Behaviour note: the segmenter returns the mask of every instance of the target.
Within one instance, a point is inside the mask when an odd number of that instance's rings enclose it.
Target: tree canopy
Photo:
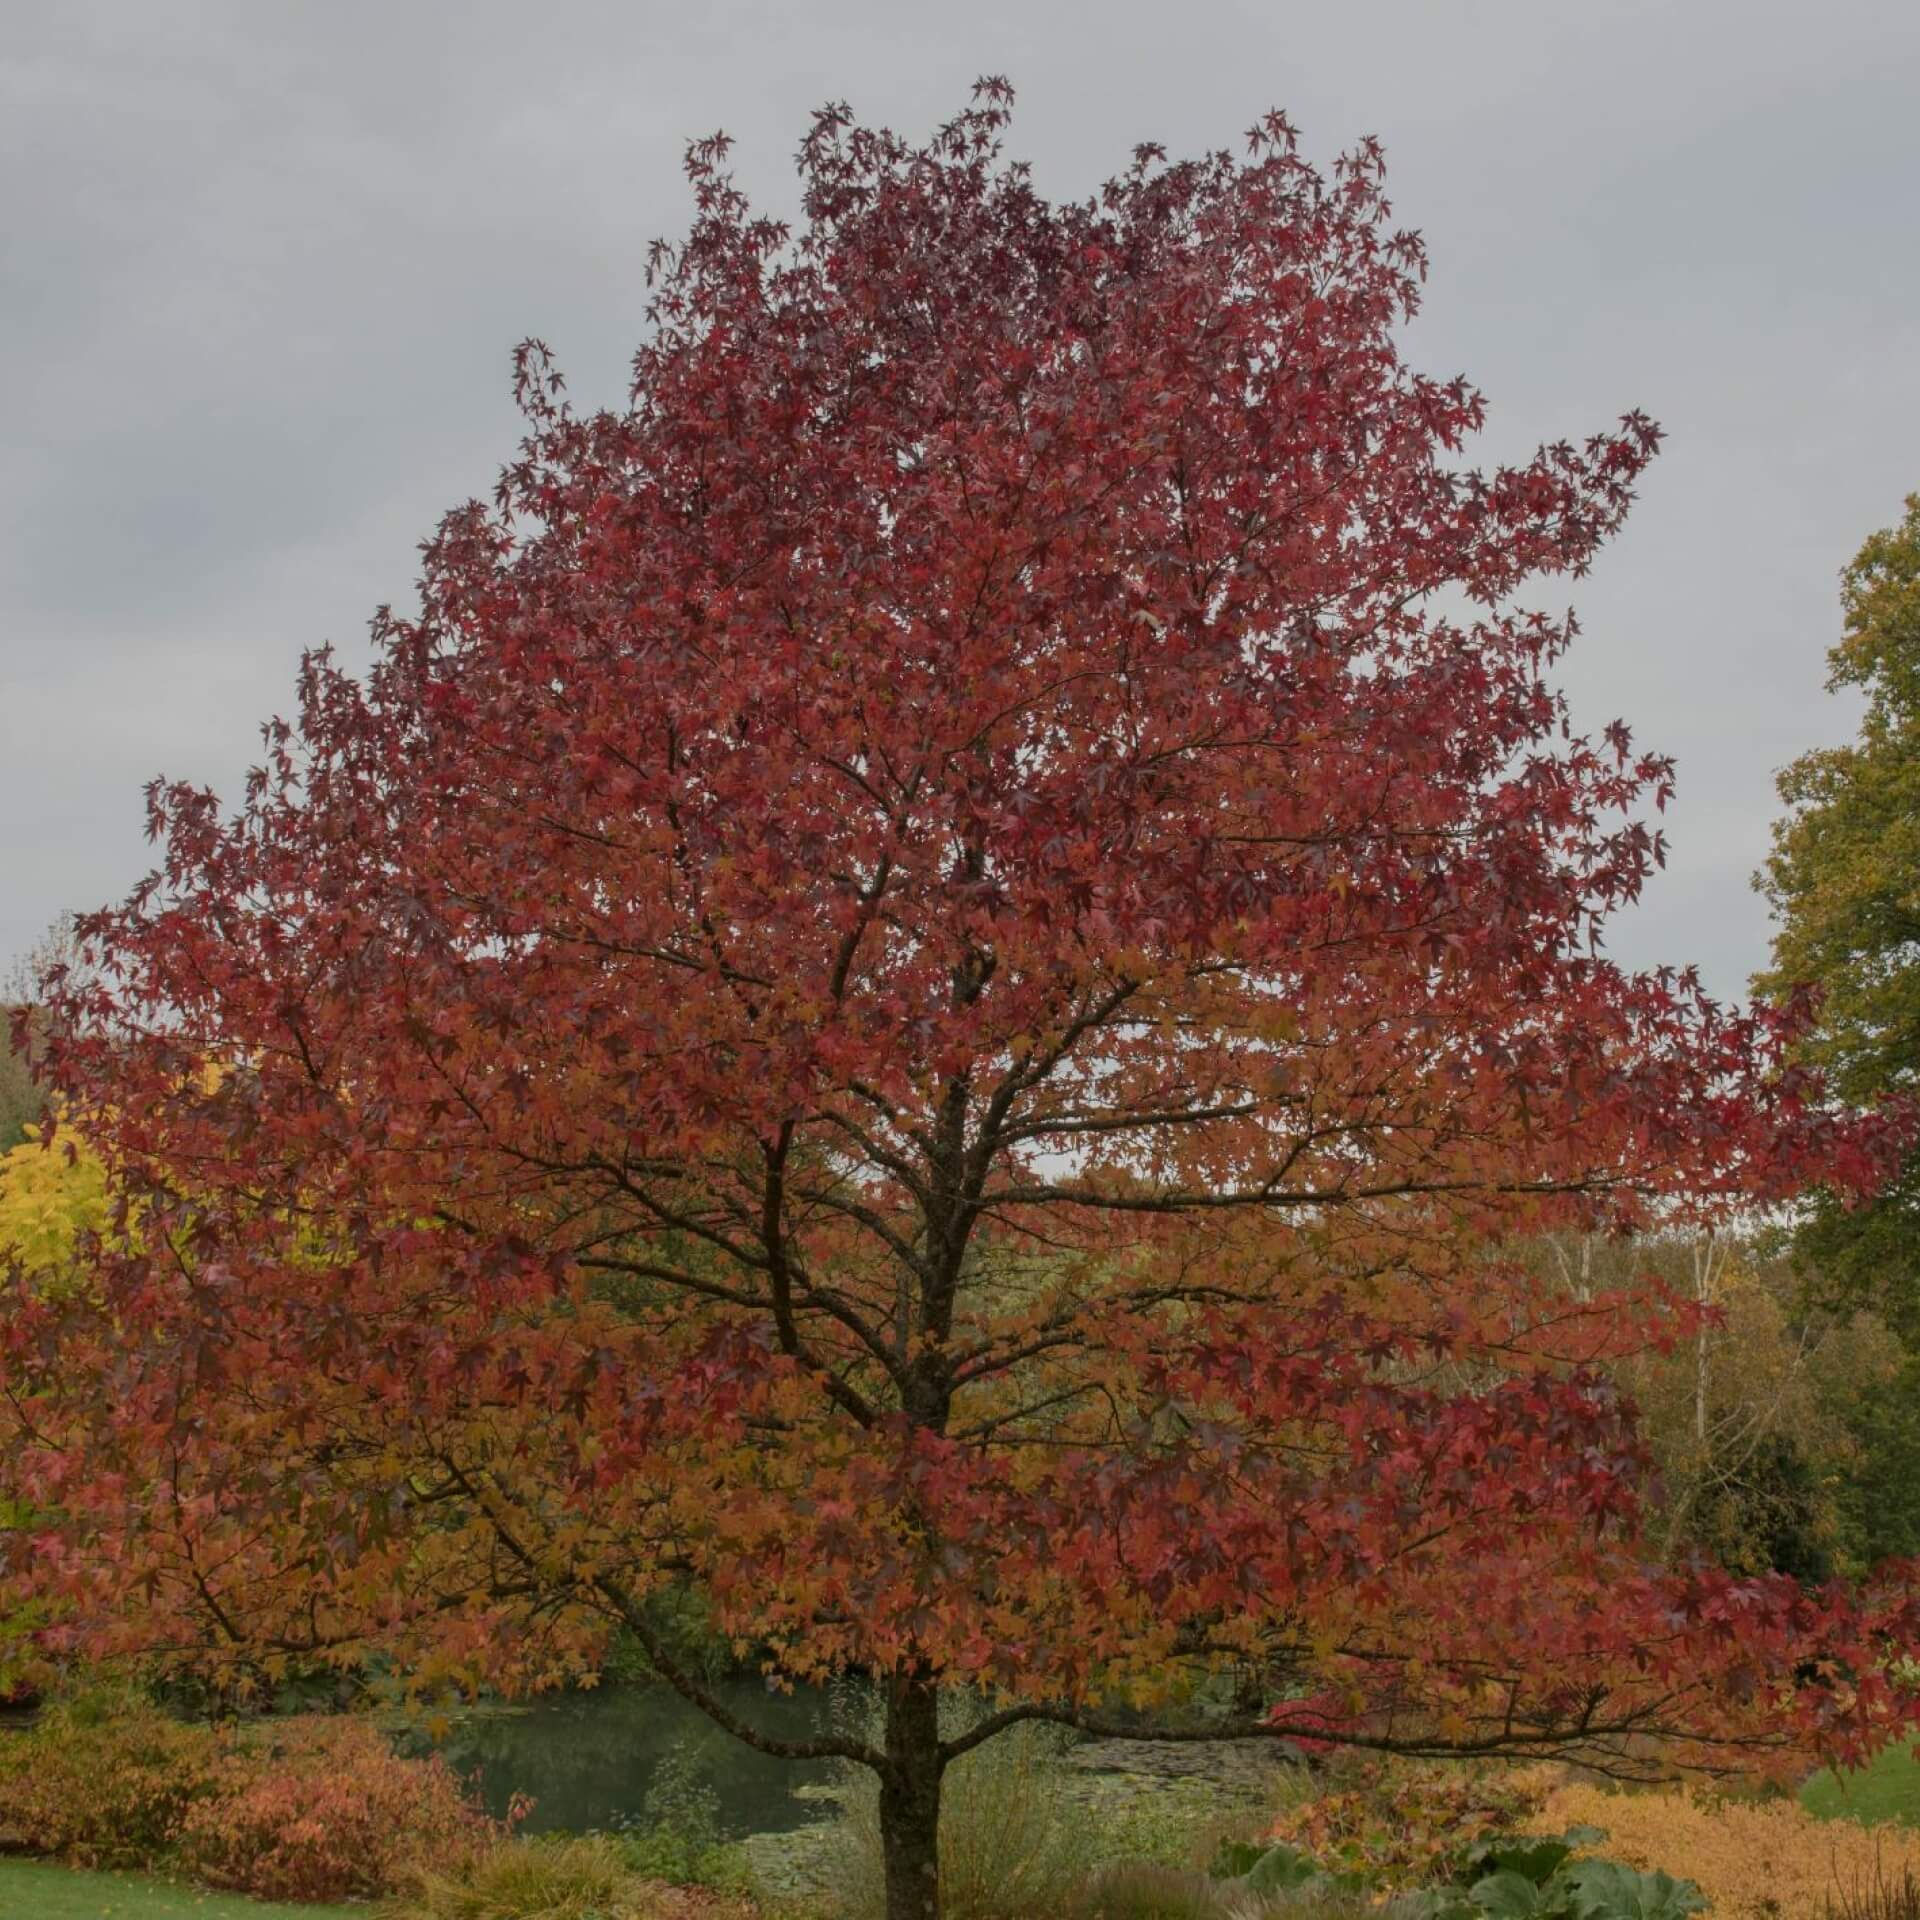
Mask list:
[[[1842,576],[1843,636],[1829,653],[1829,690],[1857,690],[1866,703],[1855,741],[1801,756],[1779,775],[1778,790],[1787,810],[1774,828],[1773,851],[1757,879],[1778,921],[1771,968],[1755,980],[1758,990],[1776,995],[1807,984],[1819,990],[1819,1017],[1799,1046],[1853,1100],[1920,1095],[1920,495],[1913,495],[1900,522],[1869,537]],[[1920,1154],[1909,1154],[1898,1175],[1864,1206],[1837,1192],[1820,1197],[1803,1239],[1812,1265],[1832,1290],[1883,1305],[1910,1336],[1920,1335]]]
[[[1687,975],[1626,975],[1590,939],[1657,861],[1666,761],[1571,729],[1548,672],[1575,629],[1515,596],[1593,561],[1658,440],[1643,417],[1486,474],[1457,458],[1485,411],[1471,385],[1411,370],[1395,344],[1425,271],[1421,242],[1393,226],[1373,145],[1318,173],[1276,115],[1233,155],[1169,164],[1151,147],[1088,204],[1051,206],[1000,149],[1009,95],[995,82],[922,148],[826,109],[804,140],[798,228],[754,216],[712,139],[689,152],[695,224],[656,256],[651,325],[624,409],[577,414],[537,342],[516,363],[529,435],[491,502],[455,510],[428,545],[417,613],[382,612],[365,681],[316,652],[236,816],[180,783],[149,793],[164,864],[124,905],[80,923],[92,970],[51,975],[53,1078],[144,1233],[101,1252],[96,1294],[15,1300],[3,1347],[14,1475],[50,1519],[33,1557],[78,1645],[268,1661],[395,1652],[418,1680],[541,1685],[592,1669],[617,1624],[726,1726],[778,1751],[649,1638],[648,1596],[685,1581],[786,1680],[857,1668],[876,1677],[885,1731],[802,1743],[876,1768],[893,1914],[932,1914],[939,1776],[958,1752],[1022,1716],[1101,1725],[1116,1703],[1165,1701],[1188,1669],[1253,1662],[1323,1737],[1420,1753],[1581,1752],[1626,1767],[1661,1737],[1711,1761],[1811,1738],[1857,1751],[1910,1710],[1882,1674],[1885,1634],[1911,1629],[1904,1581],[1846,1594],[1651,1562],[1635,1538],[1643,1449],[1596,1362],[1685,1327],[1651,1287],[1570,1301],[1502,1249],[1553,1228],[1621,1230],[1874,1179],[1898,1140],[1784,1061],[1788,1016],[1717,1008]],[[985,1691],[998,1711],[943,1738],[942,1689]]]

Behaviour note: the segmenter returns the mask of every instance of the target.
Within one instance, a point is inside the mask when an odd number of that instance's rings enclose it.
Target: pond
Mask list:
[[[534,1804],[523,1831],[609,1829],[624,1817],[645,1817],[647,1795],[665,1763],[675,1762],[716,1799],[722,1838],[795,1830],[832,1812],[829,1802],[795,1796],[795,1788],[828,1784],[837,1776],[834,1762],[781,1760],[747,1747],[666,1687],[637,1686],[552,1696],[525,1706],[478,1710],[458,1720],[440,1750],[457,1773],[474,1778],[488,1810],[502,1815],[516,1792],[531,1795]],[[719,1680],[712,1689],[728,1710],[774,1739],[802,1740],[829,1731],[835,1704],[822,1688],[775,1694],[754,1677]]]

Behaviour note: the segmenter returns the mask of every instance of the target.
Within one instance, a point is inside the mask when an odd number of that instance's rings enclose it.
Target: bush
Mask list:
[[[169,1857],[186,1814],[217,1792],[235,1751],[231,1734],[175,1721],[149,1702],[131,1694],[95,1693],[49,1708],[30,1732],[0,1739],[0,1823],[32,1851],[60,1855],[86,1866],[149,1866]]]
[[[1536,1775],[1513,1770],[1471,1769],[1457,1763],[1424,1765],[1374,1762],[1354,1764],[1334,1789],[1284,1810],[1272,1829],[1271,1838],[1298,1849],[1330,1867],[1362,1876],[1371,1884],[1395,1888],[1455,1880],[1478,1843],[1520,1829],[1538,1806],[1545,1786]]]
[[[86,1695],[49,1709],[31,1731],[0,1739],[0,1822],[29,1849],[87,1865],[175,1867],[221,1888],[283,1899],[321,1900],[386,1893],[416,1864],[455,1867],[497,1839],[501,1829],[466,1802],[444,1761],[401,1760],[371,1724],[346,1718],[289,1719],[246,1731],[181,1722],[136,1693]]]
[[[271,1899],[316,1901],[379,1895],[395,1887],[414,1864],[454,1868],[479,1853],[495,1835],[495,1825],[468,1803],[443,1759],[400,1759],[382,1734],[367,1722],[343,1718],[271,1722],[271,1740],[236,1747],[221,1762],[214,1791],[190,1804],[179,1823],[176,1852],[180,1865],[208,1884]]]
[[[652,1881],[746,1892],[751,1878],[740,1850],[721,1839],[718,1797],[684,1746],[675,1746],[659,1764],[646,1794],[640,1819],[621,1824],[620,1850],[628,1870]]]

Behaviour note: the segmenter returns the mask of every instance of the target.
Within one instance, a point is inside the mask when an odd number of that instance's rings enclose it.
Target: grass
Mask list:
[[[0,1915],[6,1920],[367,1920],[367,1908],[266,1903],[235,1895],[211,1893],[186,1885],[129,1873],[85,1872],[45,1863],[0,1859]]]
[[[1807,1811],[1822,1819],[1847,1819],[1870,1825],[1888,1821],[1920,1829],[1920,1763],[1909,1749],[1895,1746],[1882,1751],[1866,1768],[1840,1773],[1827,1769],[1813,1776],[1802,1789],[1800,1800]]]

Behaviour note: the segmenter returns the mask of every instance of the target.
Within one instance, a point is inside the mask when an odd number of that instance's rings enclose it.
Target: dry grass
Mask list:
[[[1085,1814],[1066,1796],[1059,1737],[1051,1727],[1017,1726],[964,1755],[948,1769],[942,1787],[938,1845],[943,1912],[952,1920],[1034,1920],[1062,1915],[1094,1864],[1095,1835]],[[836,1920],[881,1920],[885,1896],[876,1778],[861,1769],[848,1777],[832,1844],[824,1859],[826,1905]]]
[[[456,1873],[424,1869],[413,1875],[408,1889],[379,1908],[380,1920],[752,1920],[752,1905],[701,1890],[664,1887],[632,1874],[615,1842],[595,1836],[556,1841],[507,1840]]]
[[[1544,1831],[1585,1823],[1605,1829],[1609,1838],[1594,1851],[1633,1865],[1695,1880],[1711,1902],[1715,1920],[1815,1920],[1845,1893],[1880,1876],[1897,1880],[1908,1867],[1920,1873],[1920,1834],[1888,1826],[1870,1830],[1846,1821],[1820,1821],[1792,1800],[1760,1802],[1718,1801],[1682,1789],[1624,1793],[1568,1782],[1551,1790],[1537,1822]]]

